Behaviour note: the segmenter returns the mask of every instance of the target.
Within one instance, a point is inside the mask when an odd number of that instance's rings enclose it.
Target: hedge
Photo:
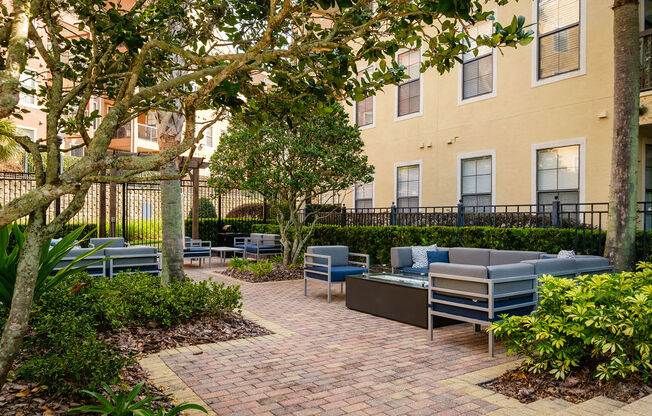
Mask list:
[[[526,250],[556,253],[562,250],[574,250],[578,253],[602,255],[607,233],[595,231],[583,233],[574,229],[546,228],[505,228],[483,227],[447,227],[443,226],[421,227],[396,227],[392,226],[370,227],[317,226],[307,245],[348,245],[351,251],[369,254],[373,263],[388,264],[390,260],[390,248],[397,246],[423,245],[436,243],[440,246],[451,247],[475,247],[508,250]],[[652,231],[647,234],[647,253],[643,254],[643,231],[638,231],[637,236],[637,259],[642,260],[650,257],[652,241]],[[274,224],[258,224],[253,227],[253,232],[270,233],[279,233],[279,226]]]
[[[219,244],[218,233],[224,232],[219,229],[218,218],[199,218],[199,239],[206,241],[211,241],[214,245]],[[252,233],[254,225],[264,225],[263,220],[259,219],[225,218],[221,220],[222,228],[227,225],[231,225],[227,232],[241,233],[248,235]],[[187,236],[192,235],[192,220],[188,218],[185,222],[185,231]]]

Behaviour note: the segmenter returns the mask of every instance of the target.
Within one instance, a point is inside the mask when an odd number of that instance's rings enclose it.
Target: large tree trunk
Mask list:
[[[161,198],[162,232],[163,241],[162,246],[162,258],[163,260],[161,282],[164,286],[175,281],[183,281],[185,277],[183,267],[183,225],[181,191],[181,180],[165,180],[161,181]],[[179,173],[176,162],[172,161],[160,169],[162,174],[171,176]]]
[[[638,0],[614,0],[614,60],[615,64],[614,95],[614,133],[612,153],[611,180],[608,231],[605,252],[617,271],[631,270],[635,261],[636,202],[637,186],[637,179],[640,84],[639,83],[640,57]]]
[[[21,346],[23,338],[27,330],[39,266],[40,251],[47,238],[45,227],[45,209],[39,209],[31,214],[26,232],[26,236],[18,264],[15,287],[10,312],[2,334],[2,338],[0,342],[0,388],[2,387]]]

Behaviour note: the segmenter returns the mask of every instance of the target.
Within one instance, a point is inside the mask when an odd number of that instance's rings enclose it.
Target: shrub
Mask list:
[[[636,271],[617,274],[608,274],[580,277],[576,280],[545,276],[541,282],[538,308],[535,314],[520,317],[516,316],[508,317],[490,327],[498,338],[503,339],[509,353],[525,357],[523,365],[528,371],[536,373],[549,372],[557,378],[566,378],[574,368],[585,365],[594,365],[596,377],[607,380],[617,377],[624,378],[634,375],[641,376],[644,381],[652,380],[652,263],[640,263]]]
[[[214,206],[210,199],[202,196],[199,200],[198,214],[198,218],[217,218],[217,214]],[[188,214],[188,218],[192,220],[192,210],[190,210]]]
[[[262,260],[255,263],[249,264],[248,269],[256,275],[256,276],[261,277],[269,275],[273,269],[273,263],[268,260]]]
[[[250,262],[248,259],[243,259],[235,257],[231,259],[229,263],[229,267],[232,268],[236,269],[241,272],[243,272],[247,269]]]
[[[407,226],[403,227],[389,226],[352,226],[344,227],[329,225],[331,226],[317,226],[307,245],[325,245],[340,244],[349,246],[351,251],[369,254],[373,263],[390,263],[390,247],[400,246],[436,244],[448,247],[478,247],[508,250],[529,250],[556,253],[562,250],[575,250],[579,253],[601,255],[607,233],[588,230],[584,232],[573,229],[551,228],[505,228],[483,227],[446,227],[442,226],[422,227]],[[638,231],[636,240],[637,246],[637,258],[643,260],[652,252],[652,232],[648,232],[645,237],[642,231]],[[255,224],[252,232],[265,233],[278,233],[278,224]],[[644,237],[648,239],[644,253],[643,246]]]
[[[226,217],[231,218],[255,218],[262,219],[264,216],[264,203],[245,203],[247,204],[242,204],[232,209],[227,213]]]

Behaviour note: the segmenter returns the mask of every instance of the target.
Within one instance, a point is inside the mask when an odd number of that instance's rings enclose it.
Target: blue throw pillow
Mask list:
[[[447,263],[449,263],[449,255],[448,251],[429,251],[427,252],[428,264],[440,262]]]

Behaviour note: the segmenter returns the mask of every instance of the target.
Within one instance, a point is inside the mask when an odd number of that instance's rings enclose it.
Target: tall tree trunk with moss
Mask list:
[[[176,281],[180,282],[185,279],[183,257],[183,235],[182,196],[181,182],[178,178],[173,180],[162,180],[160,184],[162,241],[162,267],[161,282],[164,286]],[[161,167],[160,172],[165,178],[179,174],[178,163],[174,160]],[[177,143],[176,136],[163,132],[159,138],[159,143],[162,151]]]
[[[615,0],[613,8],[614,16],[613,28],[614,32],[614,132],[612,155],[609,219],[605,254],[613,264],[617,271],[632,270],[635,260],[635,246],[638,144],[639,139],[640,59],[638,0]]]

